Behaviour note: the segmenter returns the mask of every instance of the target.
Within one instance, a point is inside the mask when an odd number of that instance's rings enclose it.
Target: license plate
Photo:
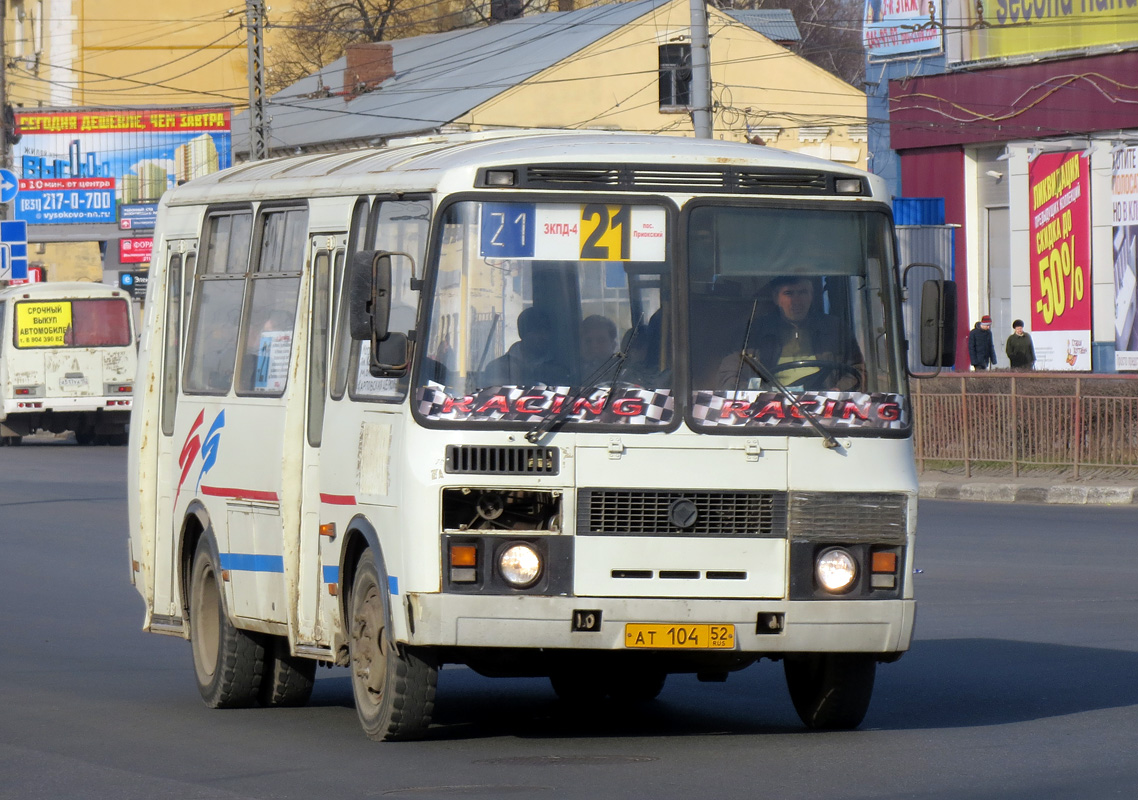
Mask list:
[[[60,379],[60,386],[63,388],[79,388],[87,385],[87,379],[84,377],[68,377]]]
[[[734,624],[636,624],[630,623],[625,625],[625,646],[629,648],[674,649],[733,649],[735,644]]]

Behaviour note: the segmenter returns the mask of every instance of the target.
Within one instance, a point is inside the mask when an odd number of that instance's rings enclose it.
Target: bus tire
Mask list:
[[[423,737],[429,725],[434,703],[437,680],[437,666],[414,648],[398,646],[393,637],[391,608],[387,577],[373,550],[369,549],[360,558],[348,603],[349,653],[352,685],[358,717],[367,737],[377,741],[413,740]]]
[[[868,709],[875,679],[876,661],[872,655],[857,653],[817,653],[789,655],[784,658],[784,668],[788,689],[796,711],[804,724],[811,729],[828,730],[852,730],[861,723]]]
[[[93,445],[95,438],[94,428],[85,427],[75,430],[75,436],[77,444],[83,446]]]
[[[207,536],[203,536],[195,554],[190,583],[190,631],[195,675],[202,698],[210,708],[236,708],[253,706],[258,700],[264,671],[265,651],[262,637],[236,628],[227,616],[222,595],[221,577]]]
[[[282,636],[269,636],[270,641],[266,649],[264,673],[260,694],[260,702],[265,707],[300,707],[306,705],[313,691],[317,663],[314,660],[292,655],[290,651],[288,639]]]

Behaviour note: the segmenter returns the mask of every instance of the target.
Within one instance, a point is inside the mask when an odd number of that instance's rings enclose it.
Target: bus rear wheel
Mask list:
[[[362,557],[358,565],[349,602],[349,650],[352,685],[358,717],[367,736],[376,741],[410,740],[421,738],[427,730],[433,709],[437,679],[437,667],[414,648],[400,648],[394,640],[387,576],[377,563],[374,553],[369,550]]]
[[[287,637],[281,636],[271,636],[269,645],[266,649],[264,674],[259,698],[262,705],[269,707],[296,707],[305,706],[310,698],[314,687],[316,661],[291,654]]]
[[[190,582],[190,620],[191,644],[196,680],[203,699],[210,708],[234,708],[253,706],[258,700],[264,671],[265,650],[261,637],[233,627],[225,611],[219,571],[207,539],[203,538],[196,551]]]
[[[816,653],[787,655],[784,660],[784,670],[791,699],[802,722],[809,728],[824,730],[852,730],[863,721],[871,699],[876,669],[876,660],[872,655],[857,653]]]

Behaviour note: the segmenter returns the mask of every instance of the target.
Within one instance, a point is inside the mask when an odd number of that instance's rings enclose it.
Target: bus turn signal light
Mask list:
[[[895,573],[897,562],[897,553],[889,551],[881,551],[872,553],[872,573]]]
[[[471,583],[477,581],[477,546],[472,544],[452,544],[449,550],[450,572],[450,579],[452,583]]]

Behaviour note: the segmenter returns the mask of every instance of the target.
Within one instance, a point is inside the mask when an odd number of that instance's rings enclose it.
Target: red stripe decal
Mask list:
[[[353,496],[320,493],[320,502],[332,505],[356,505],[356,498]]]
[[[280,496],[275,492],[219,487],[212,487],[204,485],[200,487],[201,492],[205,495],[230,499],[247,500],[274,501],[278,501]]]

